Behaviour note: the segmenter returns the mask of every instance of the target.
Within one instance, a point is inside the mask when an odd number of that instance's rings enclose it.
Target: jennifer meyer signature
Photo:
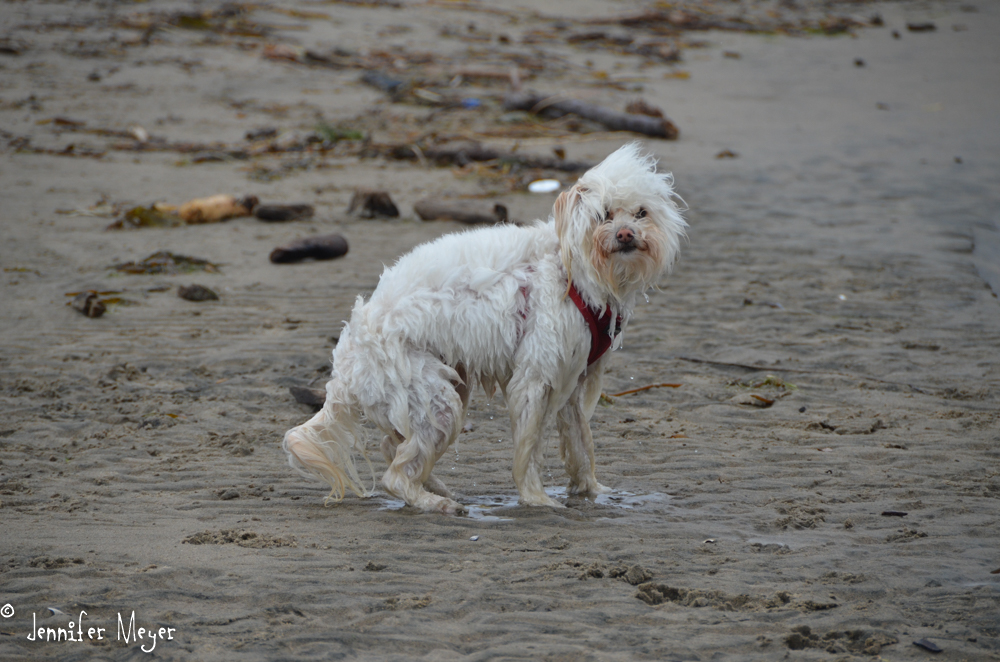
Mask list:
[[[107,628],[91,625],[89,618],[86,626],[83,621],[89,616],[86,611],[81,610],[76,620],[70,620],[66,627],[38,626],[36,613],[32,611],[32,628],[26,639],[32,642],[70,642],[103,641],[112,638]],[[158,642],[173,641],[176,628],[169,627],[149,628],[136,626],[135,610],[132,610],[129,618],[123,618],[122,613],[117,612],[117,640],[129,644],[139,644],[142,652],[151,653],[156,647]],[[0,608],[0,615],[8,619],[15,614],[13,608],[8,604]],[[54,609],[53,613],[62,613]]]

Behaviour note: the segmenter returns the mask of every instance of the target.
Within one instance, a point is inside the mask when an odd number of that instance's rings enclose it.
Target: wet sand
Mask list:
[[[926,659],[922,638],[944,649],[935,660],[1000,660],[1000,360],[1000,305],[988,282],[998,271],[1000,7],[984,1],[773,6],[791,19],[879,14],[885,24],[838,35],[681,30],[681,62],[669,63],[605,41],[569,43],[564,34],[596,29],[585,19],[634,13],[646,6],[613,2],[547,3],[534,14],[512,4],[408,3],[399,8],[301,2],[246,15],[264,36],[243,24],[148,29],[151,17],[192,10],[188,3],[7,3],[0,13],[5,54],[0,54],[0,180],[3,184],[0,302],[0,601],[15,612],[0,620],[0,657],[7,659],[145,659],[148,650],[161,659],[616,660]],[[472,514],[461,518],[418,513],[383,494],[324,507],[325,488],[293,473],[279,448],[283,432],[311,415],[288,387],[323,385],[338,331],[357,295],[371,293],[384,266],[417,244],[465,226],[417,220],[412,205],[428,195],[504,203],[518,222],[546,216],[556,194],[527,194],[525,181],[545,175],[571,185],[572,173],[359,157],[350,140],[323,154],[307,149],[233,157],[248,131],[274,126],[289,145],[323,125],[357,127],[376,143],[403,143],[429,129],[527,154],[594,162],[636,137],[674,173],[692,230],[675,271],[637,312],[606,378],[607,395],[662,382],[682,385],[609,398],[593,416],[599,480],[616,492],[595,502],[570,498],[564,511],[516,506],[506,408],[477,391],[466,431],[436,470]],[[649,139],[564,119],[535,122],[497,109],[503,84],[457,82],[455,95],[484,100],[482,109],[453,110],[401,100],[358,82],[362,69],[306,63],[305,51],[401,60],[397,74],[444,81],[460,66],[522,67],[527,89],[563,92],[617,109],[638,95],[662,109],[682,131],[679,141]],[[244,218],[208,225],[104,231],[128,207],[218,194],[256,194],[262,201],[315,204],[313,219],[279,224]],[[301,236],[343,233],[351,252],[334,261],[271,265],[270,249]],[[161,250],[203,258],[220,265],[218,273],[134,276],[110,267]],[[386,189],[401,209],[399,220],[363,220],[345,213],[358,185]],[[93,320],[67,306],[68,294],[91,288],[124,300]],[[66,628],[84,610],[82,641],[30,641],[36,627]],[[565,483],[552,429],[545,484],[558,499]],[[157,142],[218,144],[195,152],[143,148],[134,125]],[[185,302],[175,288],[195,282],[214,289],[219,301]],[[134,612],[136,626],[163,632],[163,639],[121,639]],[[759,5],[721,4],[708,9],[763,18]],[[653,39],[647,29],[602,25],[598,29]],[[288,47],[291,59],[266,57],[266,45]],[[369,448],[377,473],[385,467],[374,443]],[[906,29],[930,21],[934,32]]]

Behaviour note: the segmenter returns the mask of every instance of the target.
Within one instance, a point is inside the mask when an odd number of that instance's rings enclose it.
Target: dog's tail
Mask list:
[[[323,408],[307,422],[290,430],[285,434],[282,445],[291,466],[304,476],[320,478],[332,487],[326,501],[340,502],[348,489],[361,497],[370,497],[374,489],[374,471],[364,448],[365,439],[360,425],[358,413],[349,401],[336,373],[327,385],[327,396]],[[370,490],[363,486],[355,462],[355,453],[360,453],[367,463],[373,478],[373,486]]]

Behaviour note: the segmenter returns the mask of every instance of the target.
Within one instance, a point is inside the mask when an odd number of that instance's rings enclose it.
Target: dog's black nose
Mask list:
[[[629,244],[633,242],[634,238],[634,234],[632,230],[624,227],[619,229],[616,235],[618,241],[623,244]]]

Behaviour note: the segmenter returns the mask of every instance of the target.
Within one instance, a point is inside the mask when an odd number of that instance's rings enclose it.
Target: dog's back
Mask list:
[[[551,222],[529,227],[497,226],[448,235],[418,247],[385,271],[376,290],[367,303],[355,307],[350,322],[351,336],[357,343],[362,335],[379,345],[368,348],[375,357],[396,343],[435,354],[450,366],[462,364],[471,375],[489,374],[498,375],[508,370],[529,315],[528,304],[532,281],[540,277],[539,270],[558,270],[558,242]]]

